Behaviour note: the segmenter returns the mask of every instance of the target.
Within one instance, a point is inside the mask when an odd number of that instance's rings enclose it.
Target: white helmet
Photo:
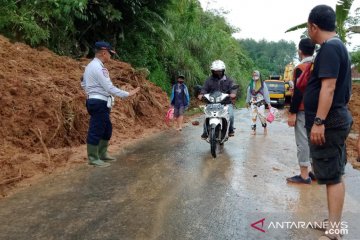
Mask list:
[[[225,63],[223,61],[219,60],[214,60],[216,61],[212,62],[210,70],[211,69],[213,71],[220,71],[225,70],[226,66],[225,68]]]

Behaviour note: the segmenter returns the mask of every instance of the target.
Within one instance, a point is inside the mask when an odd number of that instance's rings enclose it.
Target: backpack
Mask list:
[[[300,65],[299,66],[299,67],[302,71],[301,75],[300,75],[296,81],[296,86],[300,91],[304,93],[309,79],[310,79],[312,73],[313,67],[313,62],[306,62]]]

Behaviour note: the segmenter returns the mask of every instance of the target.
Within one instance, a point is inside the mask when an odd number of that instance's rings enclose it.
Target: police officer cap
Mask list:
[[[111,55],[114,55],[116,53],[112,48],[110,43],[102,41],[98,42],[96,42],[95,45],[95,49],[100,50],[108,50]]]

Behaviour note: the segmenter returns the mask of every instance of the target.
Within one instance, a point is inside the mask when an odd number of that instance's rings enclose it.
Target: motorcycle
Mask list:
[[[222,146],[228,140],[229,136],[230,116],[228,111],[229,107],[228,104],[223,103],[231,96],[227,93],[223,93],[219,91],[214,92],[209,94],[204,94],[203,98],[205,98],[208,102],[204,109],[205,117],[205,128],[208,134],[207,142],[210,143],[211,153],[214,158],[216,158],[216,150],[218,144]],[[239,85],[233,85],[232,87],[228,92],[231,90],[235,90],[239,88]]]

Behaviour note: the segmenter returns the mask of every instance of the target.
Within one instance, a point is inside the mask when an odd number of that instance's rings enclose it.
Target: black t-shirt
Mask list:
[[[313,72],[308,82],[304,95],[304,100],[306,123],[306,128],[311,128],[313,124],[317,111],[321,86],[321,79],[326,78],[336,78],[336,86],[331,107],[326,118],[325,127],[328,128],[339,128],[349,124],[352,122],[352,118],[347,106],[351,95],[351,89],[352,85],[351,76],[351,64],[348,52],[344,44],[337,38],[332,38],[322,44],[320,49],[317,54],[315,59]]]

